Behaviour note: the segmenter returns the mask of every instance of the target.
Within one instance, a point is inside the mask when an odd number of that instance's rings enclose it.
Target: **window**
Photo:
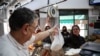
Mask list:
[[[88,35],[88,10],[80,10],[82,9],[78,10],[67,10],[63,9],[65,10],[61,9],[63,10],[59,10],[60,20],[60,28],[61,30],[63,26],[66,26],[69,32],[70,32],[71,29],[74,24],[79,26],[80,28],[80,35],[85,37],[86,36]]]

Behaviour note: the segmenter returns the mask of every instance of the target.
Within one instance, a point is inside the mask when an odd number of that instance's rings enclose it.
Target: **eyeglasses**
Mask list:
[[[37,26],[29,25],[35,30],[39,27]]]

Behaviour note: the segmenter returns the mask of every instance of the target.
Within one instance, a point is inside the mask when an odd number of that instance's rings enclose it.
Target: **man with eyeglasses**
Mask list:
[[[35,33],[35,29],[37,28],[38,23],[38,19],[39,19],[37,15],[32,11],[30,9],[26,8],[22,7],[24,8],[19,8],[14,11],[10,17],[9,20],[10,31],[9,34],[1,36],[0,39],[0,56],[29,56],[28,47],[28,45],[34,42],[34,43],[40,40],[42,40],[48,36],[52,33],[57,33],[58,32],[57,27],[54,27],[46,31],[39,33],[35,35],[32,35]]]

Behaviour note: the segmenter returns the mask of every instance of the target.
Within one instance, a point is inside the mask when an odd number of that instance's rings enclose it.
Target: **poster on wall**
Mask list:
[[[94,31],[93,32],[94,28],[94,23],[98,18],[98,16],[92,16],[90,17],[89,18],[89,26],[88,24],[89,28],[89,35],[92,35]]]
[[[96,16],[91,16],[93,17],[89,17],[89,27],[94,27],[94,21],[95,23],[98,17]]]

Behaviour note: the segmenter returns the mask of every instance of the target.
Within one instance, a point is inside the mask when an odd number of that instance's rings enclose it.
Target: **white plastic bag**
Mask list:
[[[54,36],[54,39],[51,45],[51,49],[52,51],[56,51],[60,50],[63,46],[64,44],[64,40],[62,35],[60,31],[59,30],[59,34]]]

